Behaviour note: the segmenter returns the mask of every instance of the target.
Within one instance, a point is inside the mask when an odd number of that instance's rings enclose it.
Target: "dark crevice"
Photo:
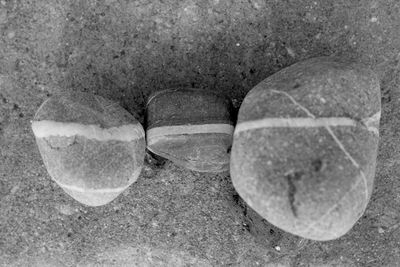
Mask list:
[[[297,190],[295,182],[300,180],[304,173],[302,172],[293,172],[284,176],[287,180],[288,184],[288,193],[287,191],[290,207],[292,212],[295,217],[299,216],[298,215],[297,212],[297,208],[295,202],[295,197]]]
[[[167,161],[168,160],[164,157],[158,155],[147,149],[146,150],[145,163],[152,167],[160,168],[165,165],[165,164]]]
[[[317,160],[312,161],[312,163],[311,163],[315,172],[317,172],[321,170],[322,166],[322,161],[319,159],[315,159]]]
[[[46,142],[51,149],[59,150],[61,148],[57,147],[52,146],[52,144],[48,141],[50,140],[45,139]]]
[[[315,159],[311,162],[312,170],[315,172],[323,172],[327,167],[327,161],[324,159],[323,159],[317,158],[319,159]]]
[[[293,87],[295,89],[299,88],[301,85],[299,83],[295,83]]]

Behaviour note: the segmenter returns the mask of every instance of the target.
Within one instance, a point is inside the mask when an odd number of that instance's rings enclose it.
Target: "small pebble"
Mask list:
[[[370,20],[370,22],[374,23],[378,21],[378,18],[376,17],[372,17]]]
[[[296,56],[296,54],[292,48],[288,47],[286,47],[287,53],[293,58],[297,57]]]
[[[0,9],[0,24],[5,23],[7,20],[7,12],[5,10],[1,11]]]
[[[18,191],[19,187],[19,185],[15,185],[10,191],[10,194],[14,194]]]
[[[15,37],[15,32],[14,31],[10,31],[7,35],[8,38],[11,39]]]
[[[176,164],[187,168],[191,170],[202,172],[222,172],[229,169],[229,161],[230,149],[232,142],[232,135],[234,127],[233,118],[233,108],[230,99],[224,96],[216,94],[211,91],[196,89],[183,89],[179,88],[156,92],[149,97],[146,110],[147,118],[146,136],[147,140],[147,147],[152,153],[170,160]]]
[[[61,214],[66,215],[68,216],[73,214],[77,212],[78,211],[77,209],[70,206],[71,205],[63,204],[59,204],[61,205],[56,205],[56,208]]]
[[[37,197],[36,193],[34,193],[29,196],[28,197],[26,200],[29,202],[33,201],[37,199]]]

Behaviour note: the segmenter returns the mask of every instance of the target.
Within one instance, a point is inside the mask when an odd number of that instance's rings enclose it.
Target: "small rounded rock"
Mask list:
[[[40,106],[32,122],[32,127],[41,156],[48,172],[53,179],[65,192],[78,201],[89,206],[98,206],[106,204],[114,199],[131,184],[136,181],[142,169],[145,152],[145,135],[143,127],[133,116],[116,103],[94,94],[75,92],[51,97]]]

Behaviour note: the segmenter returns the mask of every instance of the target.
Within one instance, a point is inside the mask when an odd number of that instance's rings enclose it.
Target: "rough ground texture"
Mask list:
[[[395,0],[336,1],[322,0],[305,1],[257,0],[235,1],[70,1],[12,1],[0,0],[0,264],[7,266],[74,266],[78,265],[197,266],[301,266],[314,265],[337,266],[396,266],[400,261],[400,155],[400,2]],[[157,164],[150,158],[138,181],[117,199],[104,207],[88,208],[71,199],[49,177],[42,163],[29,123],[40,104],[50,96],[61,91],[89,91],[118,102],[142,122],[146,97],[155,91],[180,86],[205,88],[228,94],[238,104],[252,87],[269,75],[297,61],[323,55],[341,56],[368,64],[380,76],[383,109],[377,172],[373,194],[365,214],[348,234],[338,240],[327,242],[306,241],[273,228],[247,208],[234,192],[228,174],[206,175],[185,170],[170,163]]]

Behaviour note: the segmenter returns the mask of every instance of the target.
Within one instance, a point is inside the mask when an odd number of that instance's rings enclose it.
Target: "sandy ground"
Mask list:
[[[400,266],[400,32],[400,2],[395,0],[336,1],[318,0],[174,1],[165,0],[153,1],[12,1],[0,0],[0,265],[9,266],[289,266]],[[278,230],[248,210],[235,193],[228,174],[206,175],[182,169],[169,162],[159,163],[150,158],[138,181],[112,203],[103,207],[92,208],[81,205],[64,193],[48,176],[35,143],[29,123],[40,104],[56,92],[73,90],[93,92],[116,101],[143,122],[143,108],[147,96],[154,91],[181,86],[212,89],[229,95],[238,104],[252,87],[269,75],[297,61],[320,55],[338,55],[368,64],[379,75],[381,82],[383,111],[380,134],[381,138],[374,192],[365,214],[348,234],[338,240],[327,242],[306,241]]]

